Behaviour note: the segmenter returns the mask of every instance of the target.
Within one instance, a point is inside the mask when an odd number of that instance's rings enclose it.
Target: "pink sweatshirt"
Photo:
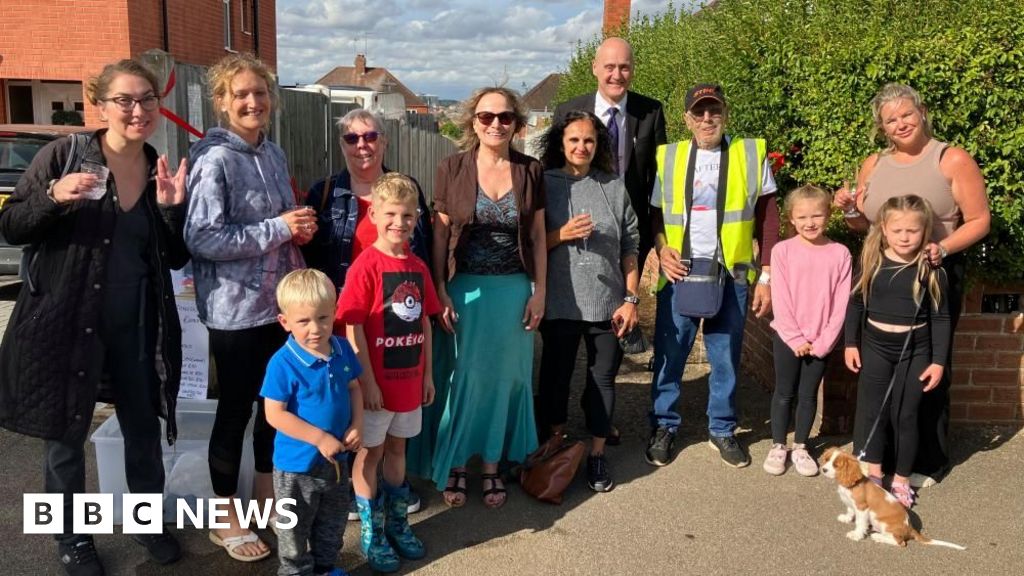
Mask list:
[[[770,323],[784,343],[794,350],[810,341],[814,357],[824,358],[834,347],[843,328],[846,311],[851,291],[851,276],[852,258],[847,248],[835,241],[819,246],[809,244],[797,236],[775,244],[771,256],[771,295],[774,320]]]

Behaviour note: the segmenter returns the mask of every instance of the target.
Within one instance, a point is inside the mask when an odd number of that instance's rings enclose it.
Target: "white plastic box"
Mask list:
[[[162,441],[163,461],[165,472],[164,503],[164,523],[175,523],[176,500],[182,498],[187,501],[191,509],[195,509],[196,498],[215,498],[210,478],[207,458],[210,436],[214,422],[217,400],[178,399],[177,410],[178,437],[174,446],[167,446],[166,439]],[[96,429],[91,438],[96,450],[96,461],[100,492],[114,494],[114,523],[122,524],[121,495],[128,492],[124,466],[124,441],[116,415],[112,415]],[[243,449],[237,493],[244,502],[250,498],[254,479],[254,461],[252,449],[252,433],[253,419],[250,419],[243,442]]]

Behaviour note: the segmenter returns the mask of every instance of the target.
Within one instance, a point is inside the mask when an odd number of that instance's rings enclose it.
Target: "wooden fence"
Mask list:
[[[295,90],[279,89],[280,99],[269,137],[281,146],[287,158],[290,174],[299,190],[304,191],[317,181],[344,168],[336,120],[357,106],[353,104],[331,103],[325,94]],[[422,115],[409,112],[401,120],[385,120],[384,130],[389,141],[384,163],[388,168],[411,176],[419,182],[428,200],[432,199],[435,169],[440,160],[458,150],[454,143],[439,133],[437,120],[431,115]],[[154,49],[142,56],[161,78],[170,78],[173,70],[174,83],[164,100],[164,107],[200,132],[217,125],[217,118],[209,97],[205,67],[175,62],[165,53]],[[198,138],[168,119],[150,141],[158,150],[166,151],[172,166],[188,154],[188,149]]]

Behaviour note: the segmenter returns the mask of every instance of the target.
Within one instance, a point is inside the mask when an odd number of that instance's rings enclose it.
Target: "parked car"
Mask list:
[[[31,163],[36,153],[52,140],[74,133],[89,130],[85,127],[79,126],[9,124],[0,124],[0,207],[7,200],[21,176]],[[18,275],[21,261],[21,247],[9,245],[0,235],[0,275]]]

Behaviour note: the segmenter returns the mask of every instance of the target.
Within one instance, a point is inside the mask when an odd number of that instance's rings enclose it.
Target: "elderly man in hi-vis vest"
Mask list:
[[[705,346],[711,366],[708,403],[709,443],[728,466],[746,467],[751,459],[733,435],[737,425],[735,395],[748,297],[757,318],[770,312],[769,268],[771,249],[779,238],[779,214],[775,199],[776,185],[766,158],[766,141],[724,135],[729,110],[719,85],[697,84],[685,94],[685,121],[693,139],[660,146],[657,151],[657,177],[651,197],[652,228],[661,268],[657,300],[652,389],[651,434],[645,454],[647,461],[654,466],[666,466],[674,457],[674,443],[681,418],[676,406],[680,395],[680,381],[698,329],[702,325]],[[754,239],[759,246],[759,263],[754,258]]]

